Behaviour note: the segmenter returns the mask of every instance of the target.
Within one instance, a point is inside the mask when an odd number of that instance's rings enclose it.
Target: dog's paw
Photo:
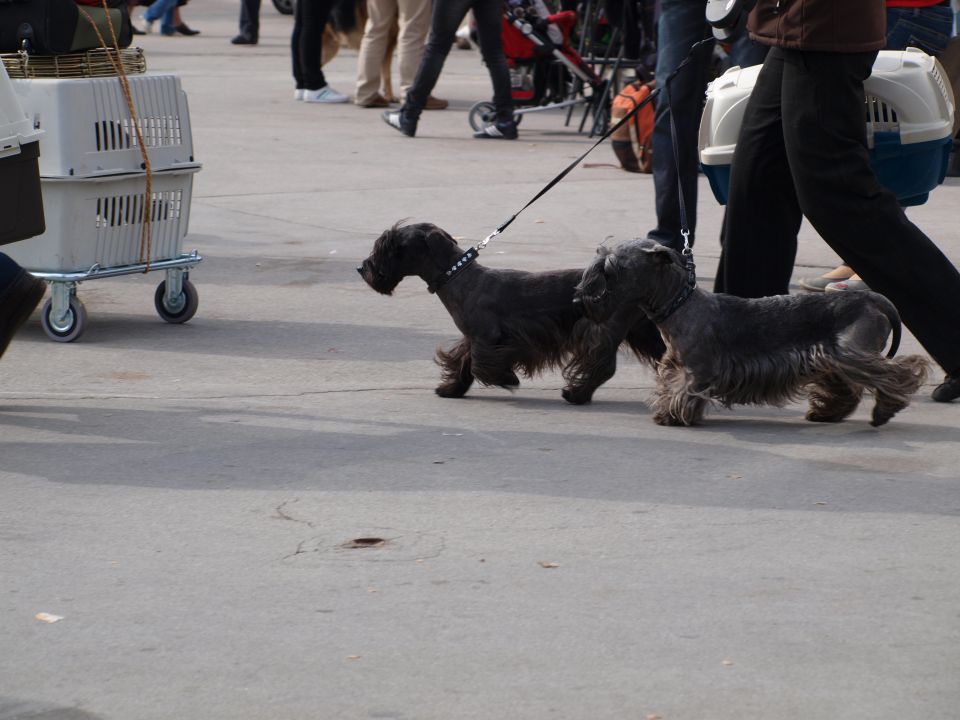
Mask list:
[[[435,391],[438,396],[446,398],[460,398],[464,396],[469,388],[469,385],[465,386],[460,383],[446,383],[437,387]]]
[[[564,400],[571,404],[578,405],[589,404],[592,399],[592,394],[582,390],[569,388],[564,388],[561,393]]]
[[[662,426],[683,426],[688,425],[679,418],[669,413],[657,413],[652,416],[655,423]]]

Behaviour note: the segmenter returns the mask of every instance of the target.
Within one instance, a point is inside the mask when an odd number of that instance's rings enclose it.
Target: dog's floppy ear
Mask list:
[[[678,256],[673,250],[663,245],[658,243],[642,247],[642,251],[649,254],[654,262],[658,264],[668,264],[672,263],[681,264]]]
[[[447,251],[451,246],[457,247],[456,241],[446,232],[442,229],[436,226],[432,226],[426,233],[424,239],[430,253]]]

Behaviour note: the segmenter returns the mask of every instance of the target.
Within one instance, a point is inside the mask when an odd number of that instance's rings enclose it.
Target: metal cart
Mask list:
[[[13,80],[14,89],[27,116],[44,134],[41,144],[40,171],[46,226],[44,234],[6,247],[5,251],[19,264],[50,284],[52,294],[42,310],[41,323],[48,337],[62,343],[78,339],[87,326],[87,313],[77,294],[77,285],[83,281],[161,270],[166,274],[154,296],[156,311],[165,322],[184,323],[194,316],[200,300],[188,272],[203,260],[197,251],[183,252],[183,241],[187,233],[194,175],[202,167],[194,159],[187,100],[176,75],[129,75],[128,80],[135,113],[132,117],[117,77],[79,78],[36,78]],[[147,197],[147,169],[141,152],[137,129],[150,161],[150,193]],[[149,220],[151,242],[144,248],[143,227],[145,215]]]

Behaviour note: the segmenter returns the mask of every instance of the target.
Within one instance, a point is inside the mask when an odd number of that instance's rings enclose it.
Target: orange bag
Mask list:
[[[626,124],[611,135],[613,149],[623,169],[631,172],[648,173],[652,172],[652,140],[655,113],[654,103],[650,102],[638,111]],[[641,102],[651,94],[655,82],[643,83],[636,81],[624,87],[618,95],[612,99],[610,125],[615,125]]]

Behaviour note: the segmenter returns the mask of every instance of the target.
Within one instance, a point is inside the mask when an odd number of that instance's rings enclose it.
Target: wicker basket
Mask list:
[[[89,78],[117,76],[112,61],[116,62],[117,50],[106,50],[101,48],[80,53],[57,55],[30,55],[23,53],[0,54],[3,63],[11,79]],[[129,76],[146,73],[146,62],[142,48],[127,48],[119,51],[125,73]]]

